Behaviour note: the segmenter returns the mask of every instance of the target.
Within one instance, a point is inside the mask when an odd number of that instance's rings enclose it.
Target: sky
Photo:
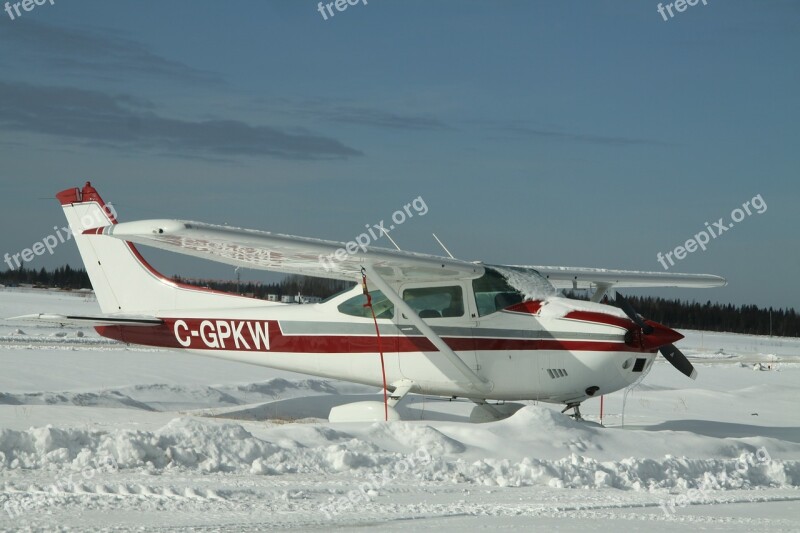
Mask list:
[[[430,234],[435,233],[457,258],[503,264],[563,265],[665,271],[657,256],[672,252],[669,272],[713,273],[729,279],[724,289],[630,291],[692,300],[798,308],[800,170],[800,70],[800,3],[792,0],[712,0],[661,16],[657,2],[416,0],[363,0],[331,15],[317,2],[298,0],[210,2],[205,0],[135,1],[50,0],[25,12],[0,12],[0,254],[17,254],[66,224],[54,193],[90,181],[125,221],[153,218],[196,220],[340,241],[349,240],[420,197],[428,209],[393,229],[391,236],[403,250],[444,254]],[[144,255],[166,275],[235,279],[232,267],[143,248]],[[81,266],[75,245],[69,242],[32,260],[28,267]],[[675,248],[719,221],[728,228],[732,216],[741,220],[679,260]],[[276,275],[245,269],[242,280],[274,280]]]

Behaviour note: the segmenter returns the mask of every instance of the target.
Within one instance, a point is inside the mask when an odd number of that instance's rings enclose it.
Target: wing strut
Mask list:
[[[610,283],[596,283],[596,290],[592,296],[590,301],[596,303],[600,303],[609,290],[614,286]]]
[[[371,265],[366,265],[365,269],[370,280],[396,307],[398,311],[405,315],[420,331],[470,383],[477,392],[484,394],[489,393],[493,388],[493,383],[482,378],[473,372],[463,361],[418,315],[392,288],[377,272]]]

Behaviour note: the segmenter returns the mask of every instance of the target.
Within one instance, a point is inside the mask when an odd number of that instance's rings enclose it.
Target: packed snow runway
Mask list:
[[[675,531],[689,527],[730,531],[800,531],[800,414],[796,407],[800,392],[800,340],[692,332],[679,344],[699,370],[697,382],[689,380],[662,361],[626,396],[623,428],[623,392],[605,397],[604,427],[599,425],[599,400],[583,403],[584,423],[560,415],[558,406],[532,403],[507,420],[478,425],[467,422],[472,403],[416,396],[404,400],[399,410],[406,420],[392,423],[329,424],[325,419],[331,406],[379,395],[371,388],[168,351],[131,347],[101,338],[91,329],[51,327],[4,321],[0,329],[0,530],[162,530],[241,531],[291,528],[310,530],[380,527],[384,530],[463,530],[544,527],[565,531],[601,529]],[[83,314],[99,312],[91,298],[48,291],[0,289],[0,318],[44,311]]]

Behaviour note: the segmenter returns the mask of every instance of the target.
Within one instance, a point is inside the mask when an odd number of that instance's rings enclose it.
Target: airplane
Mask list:
[[[674,343],[684,337],[667,326],[642,318],[616,289],[635,287],[722,287],[727,280],[715,275],[540,266],[498,265],[376,247],[364,247],[336,255],[344,243],[197,222],[164,219],[118,222],[116,212],[88,181],[82,188],[70,188],[57,194],[90,278],[102,314],[87,316],[40,314],[16,317],[56,323],[93,325],[100,335],[126,343],[159,347],[383,388],[384,401],[355,402],[332,408],[330,422],[398,420],[397,404],[409,393],[468,399],[475,403],[470,420],[482,422],[505,418],[523,406],[518,401],[533,400],[563,405],[579,420],[581,402],[628,387],[649,372],[659,352],[680,372],[694,379],[697,371]],[[136,244],[242,267],[358,282],[356,286],[316,304],[289,305],[188,285],[161,276],[141,255]],[[589,302],[561,296],[560,289],[594,289]],[[621,307],[602,303],[611,294]]]

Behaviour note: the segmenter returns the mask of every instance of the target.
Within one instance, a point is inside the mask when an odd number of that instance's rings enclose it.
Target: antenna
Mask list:
[[[398,251],[402,251],[401,249],[394,240],[390,236],[388,231],[383,230],[383,235],[385,235],[395,247]]]
[[[438,243],[444,250],[448,255],[450,258],[455,259],[455,258],[450,252],[436,235],[435,233],[431,233],[434,238]]]
[[[385,235],[395,247],[398,251],[402,251],[401,249],[397,244],[391,237],[386,229],[381,226],[381,231],[379,237]]]

